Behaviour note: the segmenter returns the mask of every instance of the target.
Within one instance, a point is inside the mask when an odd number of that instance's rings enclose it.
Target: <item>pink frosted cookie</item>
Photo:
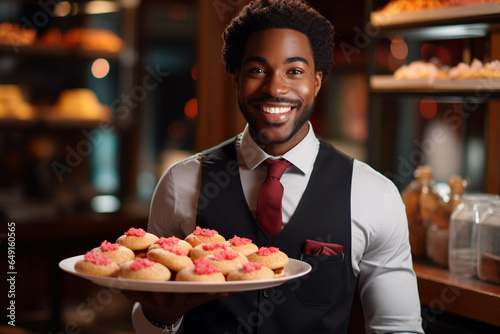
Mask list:
[[[137,228],[131,228],[117,239],[116,243],[120,245],[128,248],[134,251],[146,250],[160,238],[152,234],[145,231],[141,228],[135,229]]]
[[[166,244],[164,244],[159,247],[149,250],[147,254],[147,258],[153,261],[159,262],[174,272],[178,272],[184,268],[193,265],[193,263],[190,257],[188,257],[187,253],[183,250],[174,246],[169,246]]]
[[[248,280],[254,280],[271,279],[275,278],[274,272],[270,269],[262,265],[262,263],[253,262],[243,263],[243,266],[230,272],[227,277],[227,281]]]
[[[221,242],[222,243],[206,243],[200,244],[194,247],[190,254],[190,256],[193,261],[207,256],[213,254],[222,250],[228,249],[227,245],[225,243]]]
[[[101,245],[91,250],[93,252],[103,253],[116,263],[119,265],[124,262],[135,259],[135,255],[133,251],[126,247],[118,245],[118,244],[110,242],[106,240],[101,243]]]
[[[216,268],[211,264],[209,260],[202,258],[194,261],[194,265],[185,268],[178,272],[175,278],[176,281],[193,281],[204,282],[225,281],[224,275]]]
[[[224,242],[227,240],[215,230],[211,230],[207,228],[203,228],[196,226],[195,230],[184,239],[191,244],[194,248],[200,244],[218,242]]]
[[[285,274],[284,266],[289,262],[289,258],[286,254],[275,247],[261,247],[258,251],[247,256],[248,260],[251,262],[257,262],[261,263],[273,271],[276,277],[284,277],[286,273]]]
[[[157,262],[144,258],[137,258],[134,260],[128,261],[120,265],[120,269],[119,276],[123,278],[136,279],[143,280],[166,281],[170,279],[171,273],[169,269],[163,265]]]
[[[154,244],[149,247],[149,250],[154,250],[152,249],[158,248],[162,246],[170,246],[181,249],[189,255],[189,254],[193,248],[189,243],[184,240],[178,238],[174,236],[172,236],[167,238],[163,237],[160,237]]]
[[[243,264],[249,262],[246,256],[240,253],[234,251],[230,249],[226,249],[213,254],[206,257],[214,267],[220,270],[223,275],[228,275],[231,271],[236,269],[242,267]]]
[[[229,239],[226,243],[228,247],[237,252],[241,253],[246,256],[258,250],[258,248],[254,243],[253,244],[251,239],[246,238],[242,238],[235,235],[233,238]]]
[[[99,276],[114,277],[118,276],[119,266],[114,262],[107,256],[102,253],[94,252],[86,252],[84,258],[75,263],[75,271],[81,273]]]

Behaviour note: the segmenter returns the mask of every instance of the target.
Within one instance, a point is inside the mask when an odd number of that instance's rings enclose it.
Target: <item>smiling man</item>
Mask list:
[[[172,332],[199,333],[346,333],[354,295],[357,286],[364,311],[366,331],[370,333],[422,333],[418,293],[411,259],[405,210],[396,187],[388,180],[365,164],[341,153],[316,137],[309,120],[322,84],[328,76],[332,63],[333,27],[325,18],[304,2],[296,0],[263,0],[251,2],[234,18],[225,31],[223,55],[227,72],[234,77],[238,93],[238,105],[248,124],[241,134],[169,168],[158,184],[152,202],[148,230],[159,236],[184,238],[198,226],[215,230],[229,238],[235,235],[250,238],[260,247],[277,247],[290,257],[311,263],[314,269],[307,276],[272,289],[250,291],[234,294],[126,293],[138,302],[133,310],[133,322],[138,333]],[[263,195],[265,183],[281,183],[283,195]],[[278,197],[278,221],[268,222],[275,211],[261,211]],[[278,164],[282,166],[279,175],[266,179],[267,174]]]

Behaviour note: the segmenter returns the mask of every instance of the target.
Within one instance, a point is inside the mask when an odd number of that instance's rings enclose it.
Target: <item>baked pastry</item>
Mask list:
[[[29,119],[35,118],[36,114],[34,109],[29,103],[25,101],[22,90],[19,86],[15,85],[5,84],[7,85],[0,85],[0,118]]]
[[[417,0],[413,1],[405,0],[392,0],[385,5],[381,8],[376,10],[388,14],[397,14],[405,12],[410,12],[424,10],[430,10],[434,9],[443,8],[449,6],[449,0]]]
[[[462,62],[459,63],[455,66],[450,69],[449,74],[450,79],[476,79],[485,77],[483,72],[484,67],[482,62],[478,59],[474,59],[470,65],[466,63]]]
[[[207,256],[213,254],[222,250],[228,249],[227,245],[225,243],[219,242],[221,243],[206,243],[200,244],[194,247],[190,254],[190,256],[193,261]]]
[[[227,276],[231,271],[242,267],[243,264],[249,262],[246,256],[240,253],[234,251],[230,249],[226,249],[213,254],[206,257],[215,268],[219,269],[224,276]]]
[[[120,265],[119,276],[123,278],[136,279],[143,280],[166,281],[170,279],[171,273],[169,269],[163,265],[145,258],[137,258],[134,260],[128,261]]]
[[[114,262],[107,256],[102,253],[88,251],[84,256],[84,258],[76,262],[74,268],[76,272],[81,273],[92,275],[110,277],[114,277],[118,276],[119,266]]]
[[[99,247],[97,247],[91,250],[93,252],[103,253],[111,259],[111,260],[119,265],[124,262],[132,260],[136,257],[133,251],[126,247],[104,240]]]
[[[2,22],[0,25],[0,44],[3,44],[13,46],[22,46],[29,45],[33,44],[36,40],[37,34],[35,30],[26,27],[26,25],[22,26],[20,24],[16,24],[7,22]]]
[[[134,251],[146,250],[160,238],[150,233],[146,232],[141,228],[131,228],[117,239],[116,243],[122,246],[124,246]]]
[[[289,261],[288,256],[278,248],[274,247],[261,247],[258,251],[247,256],[248,260],[251,262],[257,262],[261,263],[265,266],[272,270],[273,270],[275,277],[283,277],[286,275],[284,267]]]
[[[163,237],[160,237],[154,244],[149,247],[149,250],[151,250],[162,247],[163,246],[172,246],[180,249],[187,253],[188,256],[189,254],[193,248],[189,243],[184,240],[178,238],[174,236],[172,236],[167,238]]]
[[[194,261],[193,265],[185,268],[178,272],[175,278],[176,281],[186,281],[209,282],[218,282],[225,281],[225,277],[220,271],[211,264],[209,260],[204,258]]]
[[[500,61],[498,60],[494,60],[484,65],[483,72],[485,78],[494,79],[500,79]]]
[[[258,246],[253,243],[251,239],[246,238],[242,238],[235,235],[235,236],[227,241],[226,244],[228,247],[237,252],[241,253],[246,256],[258,250]]]
[[[203,228],[196,226],[195,230],[184,239],[194,247],[200,244],[204,243],[208,243],[225,242],[225,238],[219,234],[216,230]]]
[[[254,262],[248,262],[241,265],[243,266],[230,272],[227,276],[227,281],[250,280],[274,279],[274,272],[267,267],[262,265],[262,263]]]
[[[178,272],[184,268],[193,265],[193,263],[191,259],[184,250],[176,247],[164,244],[147,252],[147,258],[153,261],[158,262],[162,264],[168,268],[173,271]]]
[[[417,60],[407,65],[403,65],[395,71],[393,75],[395,79],[448,79],[448,68],[441,65],[437,60],[433,60],[429,62],[426,62],[421,60]]]
[[[47,116],[54,118],[74,119],[97,120],[112,118],[112,113],[110,108],[101,104],[96,94],[92,90],[84,88],[77,88],[73,89],[66,89],[61,92],[57,100],[56,105],[53,110],[54,114]]]

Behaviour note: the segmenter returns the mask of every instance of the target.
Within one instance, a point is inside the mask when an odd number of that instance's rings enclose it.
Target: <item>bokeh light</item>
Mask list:
[[[427,119],[431,119],[436,115],[437,111],[437,105],[436,101],[432,98],[424,98],[420,101],[420,105],[419,107],[420,113],[423,117]]]
[[[394,37],[393,36],[390,47],[391,53],[392,54],[394,58],[399,59],[401,60],[406,58],[408,54],[408,47],[402,36],[399,35]]]
[[[106,77],[109,72],[110,68],[109,62],[106,59],[100,58],[94,61],[91,68],[92,75],[96,78],[100,79]]]
[[[196,98],[192,98],[185,104],[184,111],[186,117],[191,118],[191,119],[196,117],[198,113],[198,107],[197,100]]]

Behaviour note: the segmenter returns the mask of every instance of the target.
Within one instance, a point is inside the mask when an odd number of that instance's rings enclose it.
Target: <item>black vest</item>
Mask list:
[[[292,258],[301,259],[313,265],[311,273],[272,289],[245,292],[211,301],[191,311],[185,316],[184,333],[315,333],[346,333],[357,279],[353,274],[351,258],[351,227],[350,204],[352,169],[352,160],[337,151],[330,145],[322,142],[309,183],[293,216],[280,233],[272,239],[256,221],[247,205],[241,184],[235,148],[235,138],[202,153],[202,176],[196,224],[200,227],[214,229],[227,238],[237,236],[250,238],[260,247],[278,247]],[[306,239],[339,244],[344,246],[344,254],[335,256],[316,256],[301,254]]]

